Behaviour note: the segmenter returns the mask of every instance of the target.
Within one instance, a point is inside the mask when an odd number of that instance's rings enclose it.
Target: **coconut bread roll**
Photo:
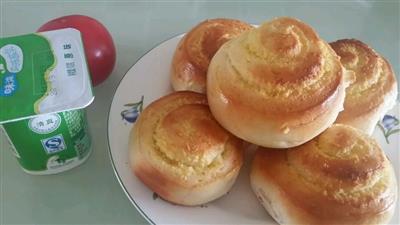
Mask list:
[[[272,217],[280,224],[336,225],[375,224],[385,224],[389,222],[394,213],[398,190],[396,178],[393,167],[384,152],[372,138],[357,129],[347,125],[335,124],[314,139],[300,146],[285,150],[277,149],[258,149],[254,158],[250,176],[252,189],[262,204]]]
[[[341,58],[340,61],[345,68],[354,72],[355,76],[355,81],[346,89],[346,96],[344,104],[344,110],[339,115],[336,122],[350,125],[363,131],[371,135],[377,123],[384,115],[388,111],[395,105],[397,94],[397,82],[393,71],[388,61],[366,44],[358,40],[352,39],[342,39],[329,44]]]
[[[234,38],[240,34],[253,28],[251,25],[241,21],[233,19],[218,18],[203,21],[190,30],[180,41],[175,52],[171,68],[171,82],[174,90],[179,91],[188,90],[200,93],[206,93],[206,77],[209,64],[211,59],[219,48],[226,42]]]
[[[207,76],[207,95],[211,111],[219,123],[226,129],[235,135],[249,142],[266,147],[285,148],[296,146],[307,142],[330,126],[335,121],[338,114],[343,108],[346,87],[350,84],[354,76],[343,67],[338,56],[328,44],[320,38],[316,32],[308,25],[296,19],[283,17],[264,23],[259,27],[244,33],[223,45],[211,60]]]
[[[235,181],[243,162],[243,156],[242,141],[231,134],[217,123],[209,110],[205,95],[187,91],[182,91],[167,95],[153,102],[144,109],[131,132],[129,147],[130,155],[130,165],[135,175],[147,186],[165,200],[182,205],[199,205],[216,199],[227,193]]]

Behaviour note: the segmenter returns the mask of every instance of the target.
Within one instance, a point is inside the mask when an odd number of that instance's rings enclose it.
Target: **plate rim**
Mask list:
[[[107,118],[107,143],[109,159],[111,163],[114,174],[120,186],[122,187],[123,191],[130,201],[134,206],[140,214],[141,216],[145,218],[146,221],[153,225],[157,225],[156,224],[140,207],[135,201],[128,191],[124,184],[123,185],[122,179],[117,170],[114,161],[111,150],[110,141],[110,131],[109,133],[110,125],[110,117],[111,109],[113,105],[115,98],[116,93],[118,90],[121,84],[126,77],[129,72],[140,60],[150,52],[162,44],[175,38],[185,35],[187,33],[179,33],[171,36],[160,41],[154,45],[139,57],[128,69],[124,74],[118,83],[113,93],[111,102],[108,109]]]

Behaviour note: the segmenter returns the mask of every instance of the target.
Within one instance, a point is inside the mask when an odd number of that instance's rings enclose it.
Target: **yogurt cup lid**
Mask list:
[[[25,119],[39,115],[83,108],[89,105],[94,99],[91,82],[87,65],[80,32],[72,28],[71,28],[4,38],[0,39],[0,124]]]

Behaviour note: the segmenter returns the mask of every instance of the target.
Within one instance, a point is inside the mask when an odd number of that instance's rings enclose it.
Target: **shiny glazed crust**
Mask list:
[[[171,83],[175,91],[185,90],[189,90],[201,93],[205,93],[206,87],[206,75],[210,60],[221,45],[245,31],[252,29],[252,26],[239,20],[220,18],[222,19],[213,19],[204,21],[196,26],[183,37],[179,43],[174,55],[171,70]]]
[[[337,54],[341,57],[340,61],[345,68],[354,72],[355,76],[355,82],[350,85],[346,91],[346,96],[344,106],[344,110],[339,115],[336,122],[350,125],[359,129],[368,134],[372,133],[379,119],[383,117],[386,112],[394,106],[397,95],[397,83],[392,69],[388,61],[381,56],[366,44],[358,40],[352,39],[343,39],[330,44]]]
[[[310,27],[302,22],[291,18],[277,18],[241,35],[223,45],[215,55],[210,64],[207,77],[207,95],[211,111],[220,124],[235,135],[252,143],[267,147],[282,148],[297,146],[311,139],[323,131],[334,122],[343,105],[345,90],[349,83],[350,77],[340,63],[339,58],[329,45],[319,38],[315,31]]]
[[[274,219],[281,224],[307,224],[311,225],[336,224],[384,224],[390,221],[393,214],[397,197],[397,186],[396,179],[392,165],[376,142],[360,131],[347,125],[336,124],[329,128],[320,135],[303,145],[286,150],[266,149],[259,149],[256,154],[251,168],[251,184],[254,192],[263,205]]]
[[[157,100],[152,103],[143,111],[131,132],[129,145],[131,167],[135,175],[146,185],[164,199],[181,205],[199,205],[213,200],[225,194],[232,186],[237,176],[243,162],[243,153],[241,141],[225,130],[216,122],[209,110],[205,95],[186,91],[172,93]]]

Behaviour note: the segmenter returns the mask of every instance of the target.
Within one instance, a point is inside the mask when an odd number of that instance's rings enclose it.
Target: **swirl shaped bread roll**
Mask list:
[[[207,76],[207,95],[211,111],[219,123],[233,134],[249,142],[266,147],[285,148],[300,145],[316,136],[332,124],[343,107],[345,89],[351,81],[352,74],[348,73],[342,66],[337,55],[328,44],[321,39],[311,27],[298,20],[290,18],[277,18],[241,35],[223,45],[211,60]]]
[[[384,153],[375,141],[362,132],[348,125],[335,124],[317,137],[303,145],[286,150],[271,149],[267,151],[263,150],[257,150],[251,169],[251,187],[264,207],[279,224],[306,224],[311,225],[336,224],[340,225],[349,224],[353,225],[360,224],[384,224],[389,222],[394,213],[397,196],[397,184],[394,169]]]
[[[342,64],[346,69],[354,71],[355,77],[355,82],[350,85],[346,90],[346,96],[344,105],[344,109],[339,115],[336,122],[350,125],[359,129],[371,135],[375,127],[380,118],[389,110],[394,106],[397,96],[397,83],[392,69],[388,61],[363,42],[353,39],[343,39],[330,44],[339,56]]]
[[[199,205],[213,200],[228,192],[236,178],[243,162],[243,156],[242,141],[223,129],[214,119],[208,107],[205,95],[187,91],[173,93],[157,100],[152,103],[142,112],[131,133],[130,142],[130,163],[134,173],[142,182],[164,199],[177,204],[186,205]]]
[[[171,70],[171,82],[174,90],[178,91],[183,90],[189,90],[201,93],[205,93],[206,85],[206,75],[210,60],[221,45],[245,31],[252,29],[251,25],[238,20],[219,18],[204,21],[197,25],[182,38],[178,45],[174,55]]]

